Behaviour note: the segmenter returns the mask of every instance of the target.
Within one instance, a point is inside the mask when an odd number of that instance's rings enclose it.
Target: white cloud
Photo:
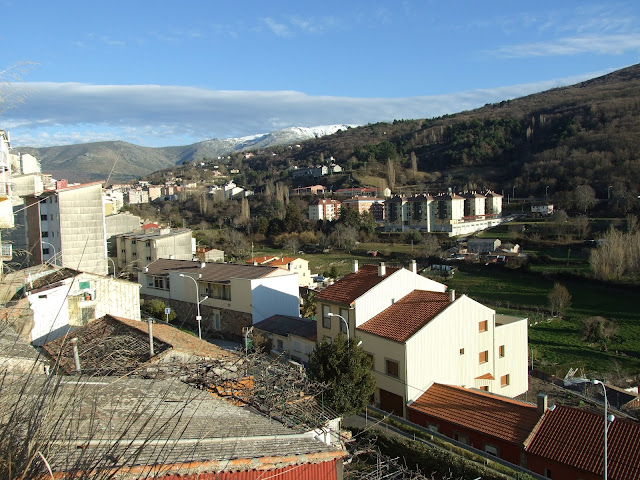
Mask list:
[[[551,56],[563,56],[589,53],[594,54],[602,54],[619,55],[631,50],[640,51],[640,33],[632,34],[608,35],[591,35],[567,37],[547,42],[538,42],[500,47],[491,54],[504,58],[517,58]]]
[[[269,29],[276,35],[280,37],[286,38],[292,36],[292,35],[288,27],[284,23],[280,23],[269,17],[262,19]]]
[[[217,91],[191,87],[147,85],[92,85],[77,83],[21,83],[14,86],[29,96],[25,102],[6,112],[0,127],[11,129],[14,145],[46,146],[119,139],[145,146],[184,145],[207,139],[237,137],[268,132],[290,126],[311,126],[335,124],[363,124],[400,119],[430,118],[476,108],[486,104],[514,98],[540,91],[585,80],[608,72],[600,72],[541,82],[453,93],[444,95],[397,98],[368,98],[312,96],[296,91]]]

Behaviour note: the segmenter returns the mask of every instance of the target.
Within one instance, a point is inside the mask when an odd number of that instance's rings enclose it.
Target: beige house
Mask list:
[[[199,323],[203,335],[218,336],[239,339],[243,337],[243,329],[275,314],[294,316],[299,315],[299,289],[297,276],[288,271],[276,267],[187,261],[183,260],[160,259],[151,263],[138,273],[138,281],[141,285],[141,294],[146,298],[160,298],[173,308],[181,319],[191,325],[197,331]],[[201,318],[197,320],[198,312]]]
[[[161,258],[172,258],[178,260],[192,260],[195,252],[195,240],[190,229],[182,228],[147,228],[130,233],[126,233],[115,236],[117,263],[118,271],[137,272],[150,263]]]
[[[45,191],[39,194],[30,195],[25,197],[27,216],[27,234],[30,256],[30,266],[48,262],[82,271],[103,275],[107,273],[106,230],[105,226],[104,205],[102,199],[102,182],[96,182],[69,186],[66,181],[58,181],[55,189]]]
[[[309,262],[303,258],[297,257],[283,257],[262,256],[252,258],[246,261],[247,264],[260,265],[266,265],[286,270],[297,274],[300,287],[307,287],[314,283],[309,268]]]
[[[254,325],[254,332],[259,332],[271,341],[271,355],[280,358],[297,362],[303,365],[307,364],[309,360],[309,356],[314,349],[317,336],[317,329],[315,320],[304,318],[279,315],[274,315]]]
[[[348,322],[350,336],[360,338],[363,347],[371,357],[377,382],[375,400],[383,409],[405,415],[405,405],[419,397],[433,382],[437,382],[480,389],[512,397],[527,391],[527,319],[497,315],[493,310],[465,296],[456,296],[454,292],[445,292],[445,286],[422,277],[408,270],[381,266],[364,266],[316,295],[318,322],[318,339],[326,337],[333,339],[340,332],[346,332],[346,327],[340,316]]]

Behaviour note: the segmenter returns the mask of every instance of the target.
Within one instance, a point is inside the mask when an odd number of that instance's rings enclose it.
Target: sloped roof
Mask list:
[[[536,406],[482,392],[449,385],[435,383],[424,392],[409,408],[444,421],[512,443],[522,445],[538,421],[541,416],[538,412]]]
[[[272,260],[268,265],[271,266],[286,265],[296,260],[305,260],[299,257],[283,257],[281,258]]]
[[[275,259],[277,257],[275,256],[268,256],[264,255],[266,256],[259,256],[248,259],[245,263],[248,264],[255,264],[253,263],[262,264],[267,263]]]
[[[548,410],[540,423],[533,433],[525,449],[528,453],[540,456],[599,476],[603,476],[603,454],[604,420],[603,415],[565,406],[557,406],[553,411]],[[608,427],[608,478],[612,480],[621,480],[640,478],[640,424],[620,419],[616,419]]]
[[[358,327],[359,330],[399,342],[404,342],[420,330],[436,316],[450,305],[450,297],[448,293],[435,292],[420,290],[414,290],[380,313]]]
[[[214,358],[227,358],[231,353],[167,324],[155,323],[153,327],[155,356],[150,358],[148,330],[148,322],[121,318],[105,314],[103,318],[90,322],[85,326],[74,329],[67,335],[44,345],[43,349],[52,360],[57,362],[63,372],[72,373],[75,368],[71,338],[78,338],[78,347],[82,371],[103,375],[110,375],[131,373],[161,357],[163,353],[173,350],[201,357]]]
[[[317,338],[317,330],[316,321],[295,317],[280,315],[274,315],[255,324],[254,328],[278,335],[285,336],[290,334],[305,338],[314,342]]]
[[[158,259],[147,266],[147,273],[151,275],[168,275],[170,271],[178,271],[181,273],[194,275],[201,274],[200,280],[218,283],[228,283],[233,278],[255,279],[264,277],[274,272],[278,271],[277,267],[262,266],[219,263],[205,263],[204,267],[201,267],[201,262],[183,260],[165,259]]]
[[[293,465],[328,462],[343,457],[345,453],[306,435],[300,435],[278,422],[247,409],[234,406],[203,391],[195,389],[175,380],[93,377],[65,377],[51,380],[45,376],[5,389],[4,394],[34,402],[34,408],[45,408],[53,413],[44,420],[43,429],[65,428],[67,424],[75,426],[70,431],[57,432],[59,440],[48,448],[47,459],[54,473],[88,468],[116,469],[120,472],[147,476],[154,471],[162,471],[163,475],[188,476],[205,472],[267,470]],[[45,381],[56,382],[55,388],[44,389]],[[39,393],[46,390],[52,393],[43,398]]]
[[[369,290],[393,274],[401,269],[401,267],[391,267],[387,266],[385,275],[381,276],[378,275],[378,265],[364,265],[359,268],[357,272],[349,274],[320,292],[315,296],[316,300],[333,302],[336,303],[350,304]]]

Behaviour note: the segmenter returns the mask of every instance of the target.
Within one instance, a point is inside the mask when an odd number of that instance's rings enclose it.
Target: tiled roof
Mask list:
[[[482,380],[495,380],[495,378],[491,373],[487,373],[476,377],[475,378],[475,379]]]
[[[192,388],[178,381],[104,377],[66,377],[55,383],[55,388],[45,389],[43,384],[49,377],[31,378],[24,385],[16,382],[3,390],[3,394],[23,398],[27,401],[43,403],[34,405],[53,413],[44,418],[42,428],[47,431],[57,429],[61,418],[74,428],[64,434],[64,439],[51,445],[47,452],[47,460],[55,473],[86,467],[89,460],[91,467],[113,469],[130,474],[134,478],[153,476],[150,472],[160,471],[168,477],[197,476],[203,472],[244,471],[259,468],[265,472],[276,467],[329,461],[344,457],[343,452],[306,435],[300,435],[278,422],[247,409],[234,406],[203,391]],[[46,390],[53,392],[43,398],[41,392]]]
[[[394,273],[402,268],[386,266],[386,273],[383,277],[378,275],[378,265],[364,265],[360,267],[356,273],[351,273],[320,292],[315,297],[317,301],[328,301],[336,303],[350,304],[369,290]]]
[[[604,425],[603,415],[565,406],[557,406],[553,411],[548,410],[525,448],[528,453],[540,456],[599,476],[603,476],[603,447]],[[620,419],[616,419],[608,427],[608,478],[612,480],[640,479],[640,425]]]
[[[167,324],[155,323],[153,327],[155,358],[150,358],[147,322],[127,319],[107,315],[101,319],[90,322],[85,326],[74,329],[67,335],[44,345],[43,349],[52,360],[57,361],[62,371],[69,373],[75,371],[71,338],[78,338],[78,347],[82,372],[104,375],[123,374],[130,373],[147,364],[158,359],[167,351],[174,350],[201,357],[214,358],[224,358],[231,354],[216,346],[179,330]]]
[[[441,312],[451,303],[449,294],[445,293],[418,290],[414,290],[380,313],[358,327],[359,330],[399,342],[404,342],[416,333]]]
[[[158,259],[147,266],[147,273],[151,275],[168,275],[170,271],[178,271],[181,273],[194,275],[201,274],[200,280],[219,283],[229,282],[231,278],[236,278],[255,279],[264,277],[275,271],[280,271],[275,267],[218,263],[207,263],[201,269],[201,262],[197,262],[184,260],[162,259]]]
[[[260,265],[271,261],[275,259],[277,257],[273,256],[257,256],[259,257],[255,257],[251,258],[244,263],[248,264],[252,264],[256,263]]]
[[[154,223],[149,223],[141,226],[142,229],[159,228],[159,225]]]
[[[283,257],[279,259],[274,259],[273,261],[269,262],[269,266],[271,266],[286,265],[298,259],[300,257]]]
[[[254,327],[267,332],[283,336],[290,334],[299,336],[314,342],[317,338],[317,327],[315,321],[301,318],[281,315],[274,315],[255,324]]]
[[[516,444],[523,444],[541,416],[535,406],[506,398],[495,396],[484,392],[467,389],[460,387],[435,383],[413,403],[408,408],[459,426]]]

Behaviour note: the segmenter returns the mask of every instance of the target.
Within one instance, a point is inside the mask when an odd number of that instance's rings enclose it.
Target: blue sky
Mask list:
[[[0,96],[7,99],[0,107],[0,128],[11,130],[12,145],[46,146],[107,140],[122,140],[145,146],[184,145],[211,138],[225,138],[264,133],[291,126],[353,125],[412,118],[430,118],[589,79],[640,62],[640,2],[541,1],[533,2],[493,1],[325,1],[321,2],[263,1],[228,2],[208,0],[179,2],[131,0],[49,2],[42,0],[0,0],[3,23],[0,33],[0,71],[5,70],[0,87]]]

